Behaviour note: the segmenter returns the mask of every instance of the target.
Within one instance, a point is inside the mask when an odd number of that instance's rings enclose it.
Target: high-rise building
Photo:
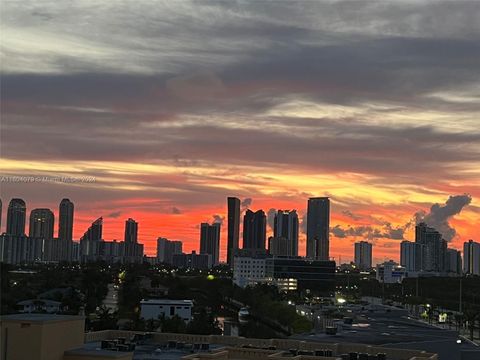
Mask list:
[[[30,216],[29,237],[38,238],[49,239],[53,239],[54,231],[54,213],[49,209],[35,209],[31,211]]]
[[[229,266],[233,267],[233,261],[235,253],[239,248],[239,240],[240,218],[240,200],[235,197],[228,197],[227,200],[228,213],[227,218],[228,222],[227,247],[227,262]]]
[[[138,225],[138,224],[134,219],[130,218],[125,222],[125,230],[124,241],[127,243],[137,243]]]
[[[318,197],[308,199],[307,218],[307,258],[323,260],[329,260],[329,230],[330,208],[330,201],[328,197]]]
[[[461,252],[455,249],[447,248],[446,255],[446,266],[445,271],[449,273],[460,274],[462,273],[462,263]]]
[[[422,270],[422,258],[423,252],[422,250],[423,246],[419,243],[407,241],[402,241],[401,243],[400,258],[400,262],[401,266],[405,268],[407,272],[411,273],[414,272],[418,272]]]
[[[268,252],[270,255],[277,256],[290,256],[288,255],[291,249],[289,241],[286,238],[282,237],[269,237],[268,240]]]
[[[211,256],[213,266],[217,265],[219,262],[220,233],[221,223],[214,223],[211,225],[207,223],[201,223],[200,242],[200,254],[207,254]]]
[[[171,241],[166,238],[159,237],[157,240],[157,257],[158,261],[164,263],[169,264],[173,264],[173,255],[182,253],[182,241]]]
[[[282,238],[286,239],[287,243],[286,249],[286,253],[276,255],[293,256],[298,256],[298,229],[299,225],[298,216],[295,210],[280,210],[275,214],[274,223],[274,238]]]
[[[193,250],[191,254],[179,253],[181,254],[174,254],[172,260],[173,266],[181,268],[185,268],[203,270],[209,270],[212,266],[212,261],[211,263],[212,257],[208,254],[198,254]]]
[[[69,199],[65,198],[60,202],[59,209],[59,215],[58,236],[59,240],[61,240],[69,242],[73,240],[73,230],[74,208],[74,204]]]
[[[100,255],[102,237],[103,221],[103,217],[100,217],[91,224],[91,225],[81,238],[80,241],[80,253],[84,261],[85,260],[94,260],[96,256]]]
[[[92,241],[101,241],[102,239],[103,222],[103,218],[101,217],[94,221],[88,229],[84,234],[81,239]]]
[[[371,269],[372,265],[372,244],[365,241],[355,242],[355,248],[354,261],[356,266],[362,270],[366,270]]]
[[[441,238],[443,237],[438,231],[424,223],[419,223],[416,227],[415,236],[415,242],[423,245],[422,266],[422,271],[435,272],[444,272],[445,270],[447,242]]]
[[[255,212],[247,210],[244,217],[243,232],[243,248],[254,252],[258,251],[265,252],[266,240],[266,216],[264,210],[259,210]]]
[[[480,275],[480,242],[475,242],[472,240],[468,240],[470,241],[464,243],[464,273],[474,275]]]
[[[13,198],[10,202],[8,207],[7,214],[7,218],[6,233],[12,235],[16,235],[20,236],[25,234],[26,209],[26,203],[21,199],[17,198]]]

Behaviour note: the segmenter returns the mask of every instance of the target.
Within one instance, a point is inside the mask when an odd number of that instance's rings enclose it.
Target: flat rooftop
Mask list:
[[[20,314],[16,314],[4,315],[0,317],[0,321],[13,322],[28,322],[43,323],[69,321],[80,320],[84,320],[85,318],[84,316],[66,315],[49,314],[27,313]]]
[[[187,305],[193,306],[193,304],[192,300],[182,300],[162,299],[150,299],[148,300],[143,300],[142,299],[141,304],[152,305],[160,304],[165,305]]]
[[[170,349],[163,347],[159,344],[150,343],[152,344],[137,345],[133,353],[133,360],[181,360],[183,357],[192,353],[191,349]],[[108,350],[101,350],[101,342],[92,342],[90,343],[85,343],[83,349],[71,350],[76,354],[95,356],[95,355],[102,356],[108,355],[110,357],[116,354],[123,356],[126,352],[119,352]],[[209,349],[211,351],[224,347],[224,345],[210,344]],[[208,353],[208,351],[199,351],[202,353]]]

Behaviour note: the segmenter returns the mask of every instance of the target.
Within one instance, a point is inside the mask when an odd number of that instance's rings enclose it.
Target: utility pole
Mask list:
[[[419,293],[419,278],[417,274],[416,281],[416,296],[418,299]]]

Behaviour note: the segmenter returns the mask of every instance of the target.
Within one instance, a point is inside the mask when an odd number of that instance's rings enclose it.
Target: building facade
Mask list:
[[[236,256],[234,259],[233,276],[233,280],[234,284],[243,288],[247,286],[252,286],[260,283],[264,283],[267,281],[265,272],[266,264],[266,257],[242,257]]]
[[[328,261],[314,260],[297,257],[272,257],[266,259],[266,277],[268,282],[276,285],[281,290],[308,290],[331,294],[334,290],[334,281],[336,266],[334,261]]]
[[[384,283],[401,283],[406,276],[406,269],[397,263],[392,260],[387,261],[381,264],[377,264],[376,269],[376,278],[379,282]]]
[[[228,210],[227,219],[227,227],[228,225],[227,234],[227,264],[231,267],[233,267],[234,257],[236,252],[239,248],[239,242],[240,220],[240,200],[235,197],[227,197],[227,206]]]
[[[422,271],[431,272],[445,272],[447,243],[442,237],[442,236],[438,231],[424,223],[421,223],[416,226],[415,235],[415,242],[422,245]]]
[[[138,224],[134,219],[130,218],[125,222],[125,228],[124,241],[127,243],[137,243],[138,241]]]
[[[400,265],[406,268],[407,273],[419,273],[422,269],[422,258],[423,252],[422,247],[424,246],[419,243],[407,241],[402,241],[400,248]]]
[[[464,273],[472,275],[480,275],[480,243],[470,240],[464,243]]]
[[[54,235],[54,216],[53,212],[49,209],[35,209],[30,212],[29,231],[29,237],[35,237],[49,239],[53,239]]]
[[[361,241],[354,244],[354,262],[357,267],[362,270],[367,270],[372,268],[372,244],[365,241]]]
[[[454,274],[458,275],[462,274],[462,261],[461,252],[454,249],[452,249],[448,248],[446,254],[446,266],[445,271],[450,274]]]
[[[182,246],[183,246],[181,241],[171,241],[166,238],[159,237],[157,240],[157,258],[159,262],[168,264],[173,265],[173,255],[178,254],[182,254]]]
[[[307,212],[307,258],[319,260],[329,260],[329,230],[330,208],[330,201],[328,197],[318,197],[308,199]]]
[[[221,224],[219,223],[207,224],[209,223],[202,223],[200,230],[200,254],[207,254],[211,256],[212,266],[218,265],[219,261],[220,235]]]
[[[288,256],[298,256],[298,233],[299,225],[298,216],[296,210],[278,210],[275,215],[274,222],[274,238],[282,238],[286,240],[286,245],[284,251],[278,251],[281,252],[275,255]]]
[[[243,229],[243,249],[251,251],[253,253],[257,252],[261,253],[265,253],[266,247],[266,216],[264,210],[259,210],[255,212],[248,209],[245,214],[244,218]]]
[[[182,254],[174,254],[172,257],[172,265],[179,268],[183,268],[199,270],[209,270],[212,266],[212,259],[211,255],[207,254],[198,254],[193,250],[191,254],[180,253]]]
[[[59,218],[58,237],[60,240],[69,241],[73,241],[73,232],[74,210],[74,204],[69,199],[65,198],[60,202],[59,209]]]
[[[7,212],[7,216],[6,233],[10,235],[20,236],[25,234],[26,210],[26,203],[22,199],[14,198],[10,201]]]
[[[190,300],[180,300],[158,299],[152,299],[148,300],[143,300],[139,303],[141,308],[140,317],[146,320],[152,319],[157,320],[163,317],[170,318],[175,316],[179,317],[186,322],[190,322],[192,318],[192,312],[193,302]]]

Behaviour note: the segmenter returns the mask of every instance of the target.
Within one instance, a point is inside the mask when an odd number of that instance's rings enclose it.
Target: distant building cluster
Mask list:
[[[336,265],[329,257],[329,232],[330,202],[328,197],[309,198],[307,205],[307,252],[305,258],[298,256],[299,220],[296,210],[276,210],[273,221],[273,236],[266,240],[267,217],[263,210],[253,211],[247,208],[243,220],[243,246],[240,250],[238,242],[240,215],[240,201],[236,198],[228,198],[228,246],[227,253],[231,255],[229,264],[233,269],[233,282],[239,286],[244,287],[261,283],[276,285],[280,291],[288,291],[300,289],[312,289],[331,292],[335,289],[333,283]]]
[[[415,228],[415,241],[402,241],[400,248],[400,264],[391,260],[377,266],[376,276],[379,281],[389,283],[401,282],[406,277],[456,276],[467,275],[480,275],[480,244],[471,240],[464,243],[464,247],[463,268],[462,265],[462,255],[460,251],[448,247],[448,243],[443,238],[440,232],[424,223],[418,223]]]
[[[109,241],[102,239],[103,217],[96,219],[77,242],[73,240],[74,205],[68,198],[60,201],[57,238],[54,231],[55,219],[53,211],[46,208],[33,209],[30,213],[28,235],[25,231],[26,220],[26,203],[23,199],[15,198],[10,201],[7,212],[6,231],[0,235],[0,261],[12,264],[67,261],[86,262],[102,260],[108,262],[147,262],[168,264],[179,268],[205,270],[220,264],[221,222],[200,223],[199,252],[184,253],[181,241],[158,237],[156,257],[144,257],[144,245],[138,242],[138,224],[132,217],[126,220],[123,241]],[[244,286],[260,283],[273,283],[285,290],[311,285],[306,276],[313,268],[321,274],[330,274],[332,263],[329,254],[330,212],[330,201],[328,197],[316,197],[308,199],[307,205],[306,244],[306,257],[300,257],[298,249],[299,235],[299,218],[296,210],[276,210],[270,225],[274,234],[267,239],[267,216],[264,210],[241,209],[241,200],[235,197],[227,197],[227,265],[233,269],[235,284]],[[400,249],[400,264],[391,260],[375,266],[377,279],[383,282],[400,282],[406,277],[431,276],[453,276],[465,274],[480,275],[480,243],[471,240],[464,243],[463,260],[461,252],[448,247],[440,232],[424,223],[419,223],[415,230],[415,241],[402,241]],[[361,271],[373,270],[372,259],[373,243],[366,241],[359,241],[354,244],[354,262],[350,265]],[[291,270],[291,274],[276,272],[277,263]],[[239,228],[243,219],[242,234]],[[326,280],[320,274],[318,280]],[[2,204],[0,199],[0,221]]]
[[[5,263],[14,264],[41,262],[58,262],[62,261],[71,262],[84,262],[102,260],[109,262],[141,262],[143,257],[143,244],[139,244],[137,237],[139,224],[132,219],[127,220],[125,226],[125,236],[124,241],[107,241],[102,238],[103,219],[99,218],[93,222],[78,242],[73,240],[74,204],[68,199],[63,199],[59,205],[59,217],[57,237],[54,236],[54,230],[55,220],[53,212],[49,209],[43,208],[34,209],[30,212],[28,236],[25,231],[27,209],[25,201],[21,199],[15,198],[10,201],[7,212],[7,218],[6,231],[0,235],[0,260]],[[0,201],[0,219],[1,217],[2,205]]]

